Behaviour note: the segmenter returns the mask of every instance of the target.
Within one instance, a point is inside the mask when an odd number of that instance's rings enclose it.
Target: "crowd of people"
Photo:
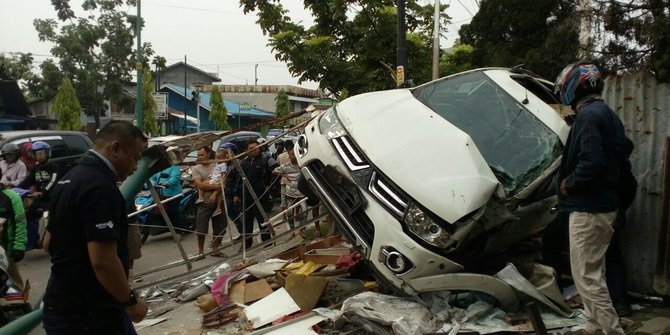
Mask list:
[[[94,145],[67,174],[61,175],[58,166],[50,161],[50,146],[40,141],[22,145],[9,143],[2,146],[0,165],[2,191],[0,195],[0,241],[9,261],[7,271],[15,288],[23,290],[23,282],[16,266],[30,247],[41,246],[50,253],[52,265],[44,300],[43,324],[47,334],[136,334],[132,324],[143,319],[148,311],[146,303],[132,290],[128,280],[134,258],[131,243],[138,232],[129,229],[126,203],[117,186],[134,172],[148,141],[140,130],[128,122],[112,120],[98,132]],[[564,150],[556,181],[560,212],[555,224],[566,235],[565,242],[569,247],[571,275],[584,304],[586,328],[569,334],[624,334],[612,298],[618,303],[626,297],[625,282],[621,277],[606,280],[605,273],[623,273],[623,263],[611,261],[621,254],[612,241],[617,235],[618,223],[625,221],[625,210],[634,198],[636,183],[629,160],[634,144],[626,138],[621,119],[602,101],[603,80],[600,72],[594,64],[578,63],[569,65],[558,77],[555,86],[557,96],[563,104],[571,106],[575,116]],[[291,140],[276,143],[277,151],[271,155],[262,141],[249,141],[243,149],[226,142],[214,151],[208,145],[197,150],[197,164],[190,169],[198,192],[196,224],[197,246],[196,260],[205,258],[205,242],[212,225],[211,256],[226,257],[222,250],[222,238],[226,231],[228,219],[233,221],[239,235],[240,249],[253,246],[255,221],[262,243],[271,239],[272,225],[265,224],[273,208],[273,197],[280,196],[280,210],[291,208],[286,214],[289,230],[306,221],[307,209],[298,185],[300,171]],[[163,196],[168,197],[182,193],[179,167],[171,167],[151,177],[152,184],[161,188]],[[37,238],[34,246],[29,245],[31,231],[27,222],[35,222],[48,208],[49,222],[42,240]],[[172,222],[179,225],[177,201],[167,206]],[[32,200],[25,209],[20,189],[28,190]],[[230,160],[242,150],[247,151],[238,166]],[[551,261],[552,254],[547,252],[544,261]],[[317,224],[316,234],[322,233]]]

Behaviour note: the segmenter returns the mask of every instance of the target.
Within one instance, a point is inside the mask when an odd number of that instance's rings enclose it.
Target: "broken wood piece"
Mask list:
[[[229,300],[234,303],[244,304],[245,302],[245,292],[246,282],[245,280],[241,280],[232,284],[230,288],[229,289]]]
[[[351,254],[350,248],[329,248],[327,249],[314,249],[309,251],[304,254],[303,259],[306,262],[311,261],[315,263],[322,264],[336,264],[341,255]]]

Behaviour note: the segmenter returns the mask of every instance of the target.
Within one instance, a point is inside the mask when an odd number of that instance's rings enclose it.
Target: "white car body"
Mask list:
[[[497,297],[503,306],[510,308],[516,303],[510,288],[494,277],[470,273],[464,262],[503,251],[512,244],[541,231],[554,217],[549,209],[556,203],[555,197],[542,194],[559,163],[560,151],[570,128],[549,104],[553,97],[548,89],[549,83],[524,73],[495,68],[475,70],[448,77],[413,88],[362,94],[347,99],[308,124],[295,149],[307,184],[329,208],[345,234],[357,247],[380,279],[392,287],[409,294],[439,290],[479,290]],[[490,132],[482,121],[490,122]]]

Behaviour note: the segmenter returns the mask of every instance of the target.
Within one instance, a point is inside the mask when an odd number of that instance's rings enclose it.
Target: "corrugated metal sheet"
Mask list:
[[[623,121],[627,135],[635,143],[635,149],[631,157],[634,172],[639,184],[636,200],[628,212],[628,224],[620,237],[627,268],[629,290],[646,294],[670,295],[670,278],[667,219],[663,216],[668,197],[664,169],[668,169],[666,158],[666,144],[670,135],[670,86],[666,84],[657,84],[653,75],[645,72],[606,78],[603,97]]]

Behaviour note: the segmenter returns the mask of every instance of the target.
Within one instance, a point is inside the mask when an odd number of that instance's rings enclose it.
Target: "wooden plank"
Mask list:
[[[331,248],[327,249],[314,249],[304,253],[303,260],[306,262],[310,261],[315,263],[322,264],[336,264],[338,259],[343,255],[350,254],[351,251],[347,248]]]
[[[323,249],[332,247],[342,241],[342,237],[338,235],[334,235],[319,241],[313,242],[313,243],[295,248],[279,254],[275,258],[287,260],[298,258],[302,259],[305,253],[311,250],[316,249]]]
[[[286,279],[285,289],[290,294],[293,299],[300,307],[303,312],[310,312],[315,307],[323,292],[329,280],[324,277],[289,274]]]

